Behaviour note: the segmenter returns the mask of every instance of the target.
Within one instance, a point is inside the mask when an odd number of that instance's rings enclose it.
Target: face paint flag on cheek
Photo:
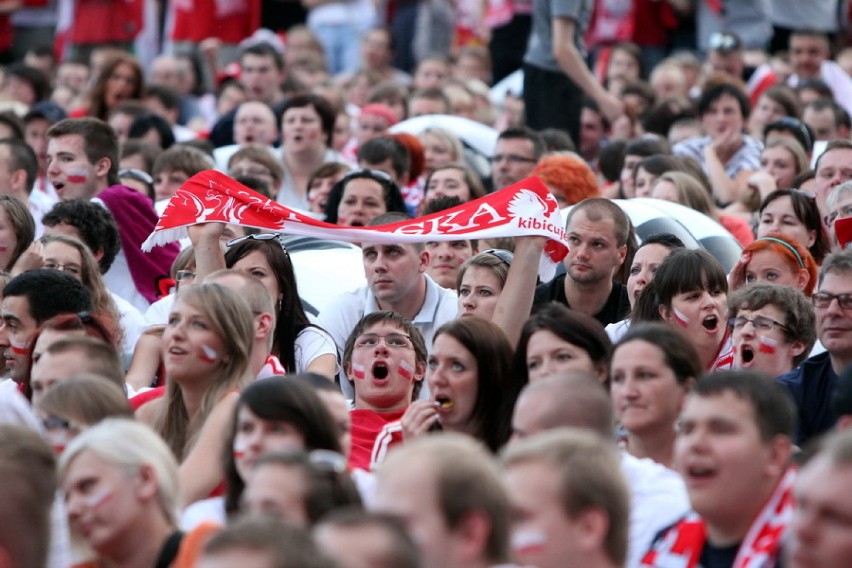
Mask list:
[[[410,363],[404,360],[400,362],[398,369],[399,374],[406,380],[410,382],[414,377],[414,370]]]
[[[361,380],[365,379],[366,371],[364,365],[358,364],[352,364],[352,373],[354,378]]]
[[[238,442],[235,440],[233,448],[233,455],[235,459],[241,459],[245,456],[246,450],[245,444],[242,442]]]
[[[103,488],[90,496],[86,499],[86,503],[90,508],[95,509],[101,506],[109,500],[113,495],[112,489],[107,488]]]
[[[538,552],[544,548],[546,541],[545,535],[539,531],[533,530],[521,530],[513,533],[511,540],[511,547],[516,554],[521,555]]]
[[[25,356],[29,355],[30,351],[26,344],[22,344],[14,342],[10,342],[10,347],[13,353],[20,356]]]
[[[760,336],[759,341],[759,352],[767,354],[775,354],[777,350],[777,346],[778,342],[776,339],[764,336]]]
[[[69,170],[69,171],[66,177],[67,182],[72,183],[85,183],[89,179],[88,171],[82,168],[76,168]]]
[[[683,327],[688,327],[690,319],[677,308],[673,306],[672,310],[674,319],[677,324]]]
[[[201,350],[200,359],[207,363],[215,363],[218,359],[218,354],[215,349],[207,345],[201,345]]]

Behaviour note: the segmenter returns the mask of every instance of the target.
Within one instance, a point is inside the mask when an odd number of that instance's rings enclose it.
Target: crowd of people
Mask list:
[[[460,2],[304,2],[304,10],[237,1],[166,3],[162,49],[157,48],[154,2],[126,2],[120,11],[86,0],[64,4],[52,1],[0,13],[0,109],[0,377],[0,563],[29,568],[195,566],[460,568],[465,567],[842,567],[852,555],[852,500],[842,490],[852,479],[852,88],[852,47],[842,49],[846,2],[645,0]],[[326,236],[357,234],[364,280],[326,265],[326,279],[365,282],[315,306],[306,304],[286,236],[253,227],[236,214],[230,223],[207,222],[209,210],[183,189],[192,176],[214,169],[237,191],[322,221]],[[540,180],[563,212],[566,255],[555,278],[542,280],[538,270],[554,245],[546,236],[493,231],[488,238],[396,240],[374,228],[467,207],[534,182]],[[710,252],[666,231],[639,235],[623,204],[632,199],[673,201],[718,223],[743,252],[729,270]],[[178,202],[192,213],[187,239],[143,251],[143,243]],[[494,133],[492,149],[472,140],[474,128]],[[419,116],[422,128],[394,128]],[[49,29],[57,44],[38,45]]]

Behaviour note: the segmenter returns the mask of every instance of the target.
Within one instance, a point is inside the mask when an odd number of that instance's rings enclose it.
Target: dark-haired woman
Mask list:
[[[696,250],[683,249],[672,251],[660,265],[653,279],[638,296],[631,317],[631,326],[643,321],[662,321],[680,331],[692,344],[698,353],[701,368],[708,372],[732,368],[734,360],[730,335],[726,319],[727,310],[726,301],[728,289],[726,274],[717,260],[703,249]]]
[[[444,430],[466,434],[478,439],[495,452],[507,442],[511,433],[511,415],[515,400],[526,381],[512,371],[511,346],[498,326],[477,316],[449,321],[436,332],[428,358],[426,379],[430,390],[430,400],[413,402],[401,419],[403,433],[406,438],[425,433],[438,422]]]

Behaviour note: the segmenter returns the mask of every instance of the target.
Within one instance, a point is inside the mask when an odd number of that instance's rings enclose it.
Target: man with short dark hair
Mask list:
[[[346,339],[363,315],[382,310],[394,311],[409,319],[425,338],[427,345],[431,345],[434,332],[444,323],[456,317],[458,309],[455,292],[439,287],[426,273],[430,256],[422,243],[412,244],[383,244],[365,242],[361,244],[367,285],[334,298],[319,316],[319,325],[333,337],[339,352],[343,352]],[[370,226],[402,221],[410,217],[400,213],[388,213],[372,219]],[[345,381],[341,386],[347,398],[353,398],[351,389]]]
[[[410,152],[404,144],[392,136],[382,136],[369,140],[360,146],[357,153],[357,160],[360,167],[382,171],[388,174],[401,189],[409,183],[409,168],[411,159]]]
[[[630,219],[616,204],[606,198],[591,198],[581,202],[570,211],[566,225],[569,251],[565,259],[566,273],[536,288],[534,304],[536,308],[553,300],[594,317],[604,326],[624,319],[630,309],[626,286],[613,280],[613,274],[624,262],[627,252],[627,241],[632,237]]]
[[[169,274],[171,264],[179,251],[178,245],[173,243],[164,247],[156,247],[149,253],[142,253],[141,245],[155,227],[158,217],[149,198],[137,191],[119,184],[118,175],[118,142],[116,134],[107,123],[93,118],[65,119],[48,129],[48,162],[47,175],[62,200],[96,198],[114,215],[121,234],[121,249],[112,270],[104,276],[108,288],[142,311],[159,296],[158,281]]]
[[[0,347],[4,347],[4,356],[12,379],[18,382],[24,381],[28,375],[29,344],[39,326],[50,318],[62,314],[93,310],[91,295],[81,282],[62,271],[40,269],[27,271],[12,279],[3,289],[3,299],[0,305],[0,315],[4,324],[0,329]]]
[[[643,566],[774,566],[778,558],[785,531],[792,512],[792,489],[796,473],[789,467],[793,448],[792,437],[795,426],[795,411],[787,391],[770,378],[754,372],[740,370],[719,372],[702,377],[688,396],[681,415],[675,447],[675,464],[684,477],[693,512],[662,532],[643,560]]]
[[[355,325],[342,350],[342,363],[353,397],[349,469],[370,469],[382,461],[390,448],[402,442],[401,417],[422,390],[426,367],[427,347],[422,335],[407,318],[391,311],[376,311],[366,315]]]
[[[789,86],[795,88],[805,79],[819,79],[829,86],[837,103],[845,108],[848,112],[852,112],[852,80],[840,66],[830,59],[830,46],[828,38],[825,33],[814,30],[797,29],[792,31],[789,37],[789,50],[790,62],[793,72],[786,81]]]
[[[493,186],[495,191],[516,183],[530,175],[540,159],[544,155],[546,148],[545,142],[539,133],[525,127],[513,127],[505,130],[499,134],[493,156],[491,157]]]
[[[813,132],[815,141],[830,141],[838,138],[848,138],[848,131],[847,137],[843,137],[839,135],[841,116],[842,109],[832,100],[828,99],[818,99],[807,104],[802,112],[802,121],[810,127]]]
[[[239,58],[241,69],[239,79],[250,99],[262,102],[273,108],[283,103],[285,99],[284,93],[281,87],[287,75],[283,57],[274,47],[267,43],[258,43],[243,50]]]

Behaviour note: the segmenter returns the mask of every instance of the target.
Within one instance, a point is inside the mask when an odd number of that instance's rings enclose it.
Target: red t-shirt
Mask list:
[[[143,14],[144,0],[76,0],[75,5],[74,17],[68,39],[73,44],[93,44],[117,42],[132,42],[143,27]]]
[[[178,0],[173,3],[174,17],[174,25],[171,35],[172,41],[186,41],[199,42],[207,38],[215,37],[226,43],[235,44],[252,35],[260,26],[261,5],[259,0]]]
[[[400,420],[405,410],[383,413],[362,409],[355,409],[350,412],[351,420],[351,450],[349,460],[349,470],[360,469],[371,470],[373,466],[381,462],[391,446],[402,443],[403,439]]]

